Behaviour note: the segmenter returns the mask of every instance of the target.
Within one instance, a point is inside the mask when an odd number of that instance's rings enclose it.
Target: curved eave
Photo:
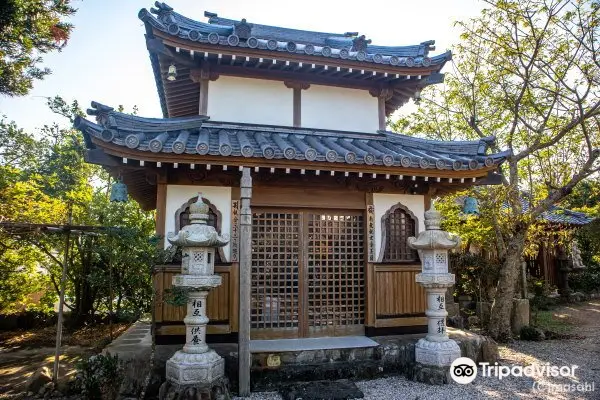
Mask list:
[[[465,170],[461,171],[413,168],[393,167],[388,167],[373,165],[319,162],[302,160],[289,160],[284,158],[268,159],[257,157],[219,156],[191,154],[157,153],[135,149],[131,149],[117,145],[103,142],[93,137],[94,145],[103,150],[106,154],[131,161],[138,161],[167,164],[171,163],[205,165],[218,165],[236,168],[241,166],[248,167],[272,168],[306,170],[335,171],[353,173],[391,175],[396,176],[400,175],[408,177],[412,176],[449,179],[453,178],[457,184],[461,178],[470,179],[476,179],[485,178],[489,173],[496,170],[498,166],[486,167],[474,170]]]
[[[264,56],[282,58],[290,57],[294,59],[299,56],[308,61],[312,60],[321,64],[326,59],[346,63],[357,68],[369,66],[395,73],[408,69],[418,73],[420,69],[432,67],[437,71],[441,69],[445,62],[451,59],[451,52],[446,52],[436,56],[428,57],[427,52],[429,42],[420,45],[408,46],[370,46],[376,53],[353,51],[347,50],[347,45],[341,48],[278,40],[272,37],[254,37],[255,41],[240,40],[237,36],[233,35],[233,27],[227,27],[195,21],[186,18],[186,22],[182,22],[180,14],[172,12],[166,18],[172,19],[170,23],[163,23],[146,9],[142,9],[138,16],[147,26],[151,26],[155,34],[167,38],[171,38],[181,45],[187,45],[191,51],[206,46],[217,48],[236,48],[235,52],[260,51]],[[408,54],[412,52],[415,56],[397,56],[404,51]],[[231,28],[231,33],[225,28]]]
[[[79,130],[90,129],[96,132],[108,131],[113,130],[113,135],[119,131],[138,132],[143,132],[151,134],[177,130],[194,129],[201,127],[203,122],[209,120],[209,117],[200,115],[195,116],[172,118],[151,118],[117,112],[112,108],[96,102],[92,102],[92,108],[87,110],[88,115],[96,116],[97,124],[79,116],[74,119],[74,126]]]
[[[82,118],[76,118],[75,126],[84,133],[89,149],[99,148],[115,156],[143,161],[205,163],[281,167],[293,166],[304,169],[338,170],[371,173],[441,177],[478,177],[498,167],[506,157],[505,153],[486,155],[487,143],[483,141],[461,142],[442,142],[415,138],[386,132],[370,133],[330,131],[284,127],[214,122],[206,122],[206,117],[182,118],[159,120],[129,116],[102,108],[96,115],[103,125],[99,125]]]

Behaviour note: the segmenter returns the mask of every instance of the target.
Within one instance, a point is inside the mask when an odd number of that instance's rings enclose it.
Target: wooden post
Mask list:
[[[62,337],[63,321],[63,314],[65,292],[67,271],[67,267],[69,258],[69,253],[70,239],[72,220],[72,205],[69,205],[68,218],[68,226],[66,227],[65,244],[64,256],[60,286],[59,304],[56,339],[55,354],[53,369],[53,375],[52,377],[55,387],[58,382],[60,351]]]
[[[249,167],[244,167],[242,172],[240,197],[241,201],[240,222],[239,293],[239,339],[238,344],[239,394],[242,398],[250,395],[250,370],[251,366],[250,339],[251,283],[251,250],[252,228],[252,215],[250,205],[252,194],[252,180]]]
[[[199,108],[199,115],[207,115],[208,99],[209,79],[201,79],[200,82]]]
[[[386,101],[390,100],[393,95],[393,89],[389,88],[374,88],[368,91],[372,96],[378,98],[378,112],[379,130],[384,131],[386,130]]]
[[[166,206],[167,184],[167,175],[165,171],[160,171],[160,169],[157,173],[157,199],[156,208],[155,225],[156,234],[161,238],[157,246],[160,250],[165,248],[165,240]]]
[[[379,130],[384,131],[386,130],[386,115],[385,104],[386,102],[385,97],[379,95],[378,100],[378,126]]]
[[[301,127],[301,88],[294,88],[293,91],[293,126],[296,127]]]

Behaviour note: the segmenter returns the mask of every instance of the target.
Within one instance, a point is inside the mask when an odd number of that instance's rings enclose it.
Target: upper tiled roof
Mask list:
[[[308,31],[264,25],[222,18],[212,13],[205,13],[209,18],[208,23],[192,20],[174,11],[173,8],[164,3],[156,2],[155,7],[150,10],[142,9],[139,13],[139,18],[151,26],[170,35],[193,41],[237,47],[255,48],[283,52],[321,56],[331,58],[354,60],[361,62],[383,64],[406,67],[420,67],[439,66],[438,71],[451,57],[450,51],[429,58],[429,51],[434,49],[434,41],[426,41],[418,45],[406,46],[375,46],[363,35],[359,36],[357,32],[349,32],[341,34]]]
[[[438,141],[416,138],[389,132],[359,133],[247,124],[240,124],[208,121],[206,116],[160,119],[145,118],[116,112],[112,108],[94,102],[88,114],[97,116],[95,123],[78,116],[74,126],[85,134],[88,148],[94,148],[91,138],[144,152],[180,154],[192,154],[217,156],[314,161],[363,165],[380,165],[391,167],[449,170],[475,170],[496,165],[504,161],[506,153],[486,154],[488,147],[493,141],[494,137],[473,141]]]

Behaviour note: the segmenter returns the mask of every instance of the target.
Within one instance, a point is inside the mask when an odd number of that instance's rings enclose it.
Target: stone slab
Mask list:
[[[250,345],[250,349],[251,353],[281,352],[340,349],[372,347],[376,347],[380,344],[367,337],[363,336],[348,336],[346,337],[304,338],[300,339],[258,340],[251,340]]]

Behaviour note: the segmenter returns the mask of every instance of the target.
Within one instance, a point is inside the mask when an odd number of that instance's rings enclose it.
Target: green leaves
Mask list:
[[[39,136],[35,137],[21,130],[14,123],[0,122],[0,221],[46,224],[66,224],[68,209],[72,208],[73,224],[115,228],[107,231],[73,234],[69,251],[67,293],[67,304],[80,322],[95,313],[106,314],[112,304],[115,313],[136,315],[149,310],[151,298],[151,268],[156,261],[158,240],[154,236],[154,223],[153,212],[144,212],[134,200],[117,204],[109,202],[109,176],[105,171],[84,161],[84,145],[81,137],[70,128],[58,123],[43,127]],[[17,303],[27,300],[27,295],[37,290],[53,294],[57,291],[63,264],[64,238],[63,234],[25,231],[11,234],[0,229],[0,311],[17,309]],[[69,103],[58,96],[48,100],[49,107],[70,122],[82,112],[76,102]]]
[[[16,96],[27,94],[32,87],[35,80],[42,79],[50,73],[50,69],[38,67],[43,59],[38,55],[61,49],[66,45],[72,30],[73,26],[62,19],[75,13],[75,9],[70,6],[70,0],[4,0],[0,5],[0,95]]]

